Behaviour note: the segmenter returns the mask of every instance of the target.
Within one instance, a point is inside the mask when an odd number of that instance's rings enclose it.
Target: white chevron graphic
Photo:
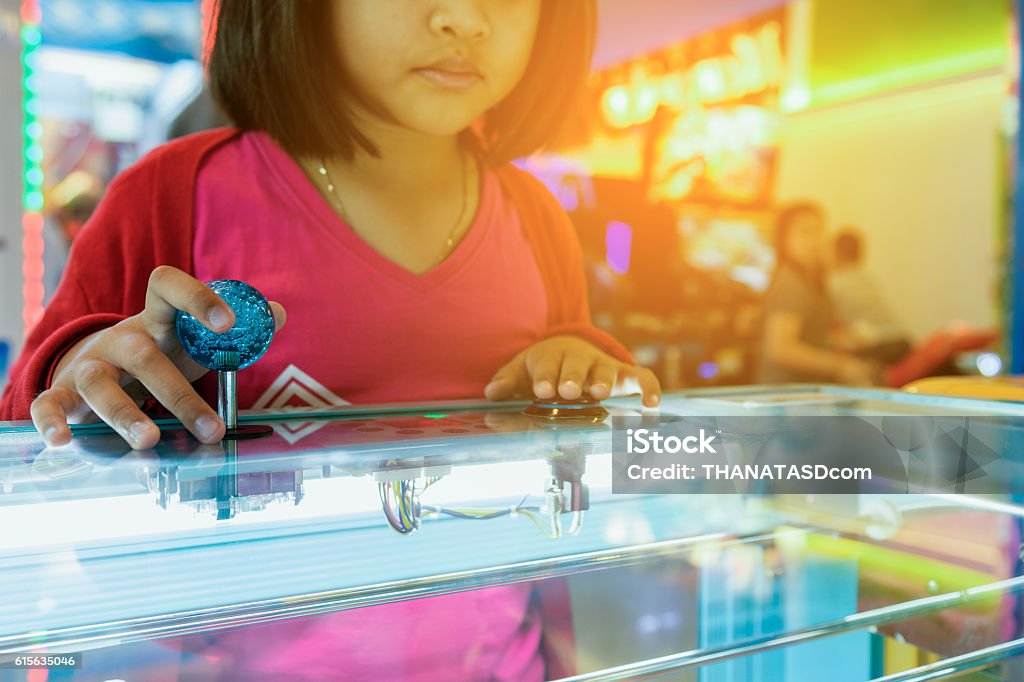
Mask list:
[[[251,407],[257,409],[281,409],[291,405],[300,404],[315,407],[328,407],[352,404],[338,396],[294,364],[290,364],[272,383]],[[312,422],[274,424],[273,429],[290,444],[294,444],[326,425],[326,421],[310,421]]]

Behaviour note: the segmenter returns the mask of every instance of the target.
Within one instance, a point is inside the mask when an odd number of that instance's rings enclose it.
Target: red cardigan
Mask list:
[[[0,420],[28,419],[32,400],[49,385],[53,368],[65,352],[84,337],[143,310],[149,275],[155,267],[166,263],[192,274],[193,215],[195,180],[203,159],[212,149],[240,133],[234,129],[218,129],[184,137],[155,149],[114,179],[96,212],[77,237],[60,286],[27,339],[25,347],[11,371],[10,382],[0,401]],[[548,294],[549,328],[545,335],[568,334],[579,336],[625,362],[633,362],[628,352],[610,336],[594,327],[590,321],[582,257],[573,227],[559,204],[538,180],[509,164],[497,171],[500,182],[520,212],[521,221],[533,249]],[[204,396],[213,405],[215,395]]]

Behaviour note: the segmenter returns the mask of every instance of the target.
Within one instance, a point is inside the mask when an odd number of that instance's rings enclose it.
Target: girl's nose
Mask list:
[[[486,17],[475,0],[463,1],[440,2],[429,18],[430,28],[435,34],[455,38],[460,40],[475,41],[486,37],[490,32],[490,27]]]

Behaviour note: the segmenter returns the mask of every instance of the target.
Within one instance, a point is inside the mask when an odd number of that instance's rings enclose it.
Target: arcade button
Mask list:
[[[583,397],[575,400],[567,400],[559,398],[549,399],[536,399],[524,409],[523,414],[537,420],[553,423],[601,423],[608,417],[608,410],[602,406],[600,402],[588,397]]]

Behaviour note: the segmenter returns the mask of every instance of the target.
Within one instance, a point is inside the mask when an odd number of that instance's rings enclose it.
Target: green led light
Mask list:
[[[31,191],[26,194],[25,199],[25,207],[30,211],[41,211],[43,207],[43,194],[38,191]]]
[[[31,186],[37,187],[42,185],[44,178],[42,169],[38,167],[30,167],[25,174],[26,183]]]
[[[27,25],[22,28],[21,37],[26,46],[36,47],[41,43],[41,32],[37,26]]]
[[[41,162],[43,155],[42,148],[37,144],[31,144],[26,151],[26,158],[30,161],[37,164]]]
[[[443,413],[427,413],[422,416],[430,419],[443,419],[448,417],[448,415]]]

